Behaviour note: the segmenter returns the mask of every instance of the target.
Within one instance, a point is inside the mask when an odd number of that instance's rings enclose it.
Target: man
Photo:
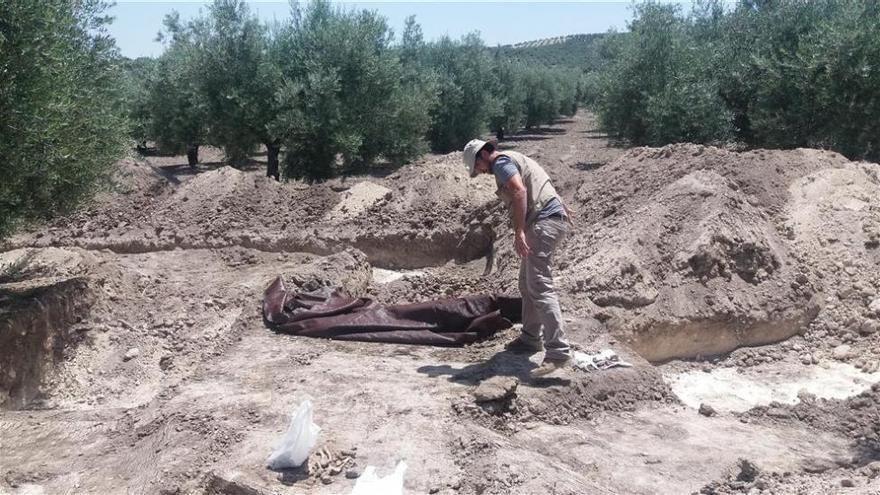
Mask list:
[[[496,193],[507,205],[511,214],[514,231],[514,247],[521,260],[519,286],[523,299],[522,334],[506,346],[511,351],[535,353],[544,348],[545,356],[541,366],[532,372],[532,377],[544,376],[568,364],[571,359],[571,349],[565,340],[561,310],[554,288],[551,266],[553,252],[568,232],[568,212],[543,169],[538,163],[523,154],[512,151],[498,152],[493,144],[475,138],[464,147],[463,160],[472,178],[484,173],[494,175],[498,189]]]

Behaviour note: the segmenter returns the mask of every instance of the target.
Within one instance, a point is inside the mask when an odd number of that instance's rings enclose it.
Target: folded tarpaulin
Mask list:
[[[335,292],[330,294],[304,293],[287,290],[280,276],[265,291],[263,302],[263,314],[266,324],[275,331],[303,336],[357,341],[436,345],[462,345],[486,338],[499,330],[507,328],[520,319],[522,302],[520,297],[481,295],[445,299],[405,305],[381,305],[370,299],[346,297]]]

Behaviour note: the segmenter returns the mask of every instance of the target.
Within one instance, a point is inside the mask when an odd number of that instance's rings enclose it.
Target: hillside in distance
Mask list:
[[[596,69],[601,63],[602,58],[600,53],[601,41],[608,35],[604,33],[597,33],[593,34],[579,34],[562,36],[518,43],[517,44],[500,46],[493,49],[497,56],[510,58],[528,64],[539,64],[557,67],[590,70]]]

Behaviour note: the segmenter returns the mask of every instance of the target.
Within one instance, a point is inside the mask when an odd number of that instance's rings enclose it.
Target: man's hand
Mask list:
[[[526,257],[530,252],[530,248],[526,240],[525,231],[520,231],[515,233],[514,246],[517,253],[520,257]]]
[[[567,218],[569,224],[572,226],[574,225],[574,218],[576,214],[576,211],[569,208],[564,204],[563,203],[563,208]]]

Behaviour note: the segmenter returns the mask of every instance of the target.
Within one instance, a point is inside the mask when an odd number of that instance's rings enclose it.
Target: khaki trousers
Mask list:
[[[553,282],[551,267],[553,253],[568,233],[568,224],[562,219],[550,218],[537,221],[526,230],[526,240],[530,248],[530,254],[522,259],[519,278],[519,287],[523,298],[522,331],[522,339],[535,344],[542,342],[546,352],[545,359],[554,360],[567,359],[571,354],[571,349],[565,339],[563,318]]]

